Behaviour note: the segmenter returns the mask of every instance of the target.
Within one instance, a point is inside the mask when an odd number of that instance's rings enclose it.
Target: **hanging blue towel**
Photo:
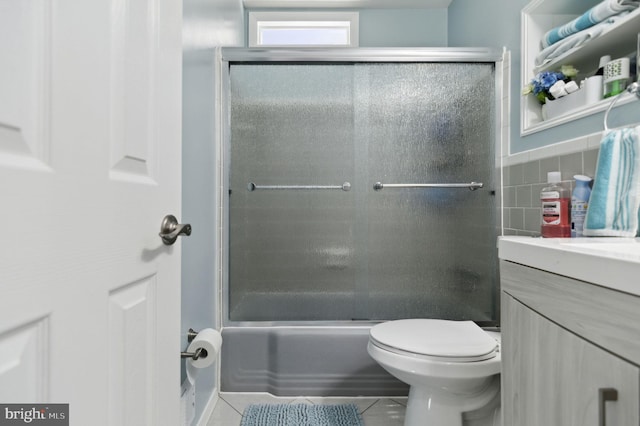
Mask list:
[[[601,142],[593,188],[589,202],[584,229],[584,236],[606,236],[635,237],[638,230],[640,202],[640,126],[635,128],[626,128],[612,131],[606,134]]]

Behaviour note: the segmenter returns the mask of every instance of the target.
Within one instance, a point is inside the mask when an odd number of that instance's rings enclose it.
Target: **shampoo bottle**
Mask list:
[[[571,237],[570,208],[570,200],[571,202],[570,191],[561,182],[561,172],[548,172],[547,177],[549,185],[542,189],[540,198],[542,203],[542,214],[541,235],[546,238],[563,237]]]
[[[592,178],[582,175],[575,175],[576,185],[573,191],[571,201],[571,218],[572,224],[571,237],[583,237],[583,230],[587,209],[591,191],[589,184]]]

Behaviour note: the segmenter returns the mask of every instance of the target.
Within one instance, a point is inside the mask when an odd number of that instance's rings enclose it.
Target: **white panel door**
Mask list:
[[[165,247],[158,235],[163,217],[172,213],[180,219],[181,157],[181,2],[168,0],[0,0],[0,299],[0,403],[70,403],[70,425],[177,425],[179,421],[179,369],[180,243]]]

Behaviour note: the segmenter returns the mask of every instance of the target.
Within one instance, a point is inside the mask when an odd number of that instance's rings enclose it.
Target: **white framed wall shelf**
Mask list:
[[[637,51],[638,34],[640,33],[640,7],[623,16],[617,17],[613,23],[603,28],[598,36],[575,48],[571,49],[542,65],[536,67],[536,57],[540,52],[540,42],[546,32],[576,18],[600,2],[600,0],[574,1],[569,0],[533,0],[521,11],[521,50],[521,86],[527,84],[538,72],[559,70],[562,65],[572,65],[580,71],[576,79],[578,82],[584,78],[593,75],[598,67],[600,56],[610,55],[612,59],[627,56]],[[611,98],[575,108],[565,114],[544,120],[541,106],[534,96],[521,96],[521,135],[523,136],[560,125],[580,118],[606,110],[612,100]],[[617,101],[616,106],[630,102],[632,97],[626,97]]]

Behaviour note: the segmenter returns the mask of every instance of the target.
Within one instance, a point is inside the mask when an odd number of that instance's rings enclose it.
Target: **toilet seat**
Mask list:
[[[498,351],[498,342],[471,321],[458,321],[427,319],[406,319],[382,323],[370,328],[370,342],[384,350],[410,356],[431,359],[443,362],[463,363],[468,362],[482,361],[494,358]]]

